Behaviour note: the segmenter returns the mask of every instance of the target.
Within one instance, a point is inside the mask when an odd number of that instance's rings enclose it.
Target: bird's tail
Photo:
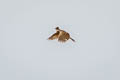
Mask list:
[[[74,42],[76,41],[70,37],[70,39]]]

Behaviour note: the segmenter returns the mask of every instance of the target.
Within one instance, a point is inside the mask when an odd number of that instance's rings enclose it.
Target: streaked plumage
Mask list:
[[[71,38],[69,33],[63,30],[59,29],[59,27],[54,28],[56,29],[56,33],[55,33],[47,39],[50,40],[58,39],[59,42],[65,42],[70,39],[74,42],[75,42],[75,40]]]

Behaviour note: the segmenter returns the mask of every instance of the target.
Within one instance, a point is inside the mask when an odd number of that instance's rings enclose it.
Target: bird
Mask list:
[[[72,38],[71,38],[69,33],[63,30],[62,30],[58,27],[55,28],[56,32],[57,33],[55,33],[48,38],[48,40],[51,40],[58,39],[58,42],[65,42],[69,40],[70,39],[74,42],[76,41]]]

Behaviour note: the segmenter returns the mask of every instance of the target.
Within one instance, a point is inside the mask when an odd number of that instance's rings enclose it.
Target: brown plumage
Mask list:
[[[65,42],[70,39],[74,42],[75,42],[75,40],[71,38],[69,33],[63,30],[59,29],[59,27],[54,28],[56,29],[56,33],[55,33],[47,39],[50,40],[58,39],[59,42]]]

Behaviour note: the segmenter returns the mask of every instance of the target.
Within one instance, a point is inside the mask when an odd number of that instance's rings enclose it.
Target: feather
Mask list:
[[[48,40],[53,40],[58,38],[59,32],[58,30],[57,32],[53,34],[53,35],[48,38]]]
[[[70,36],[67,32],[63,31],[59,37],[58,40],[60,42],[66,42],[70,37]]]

